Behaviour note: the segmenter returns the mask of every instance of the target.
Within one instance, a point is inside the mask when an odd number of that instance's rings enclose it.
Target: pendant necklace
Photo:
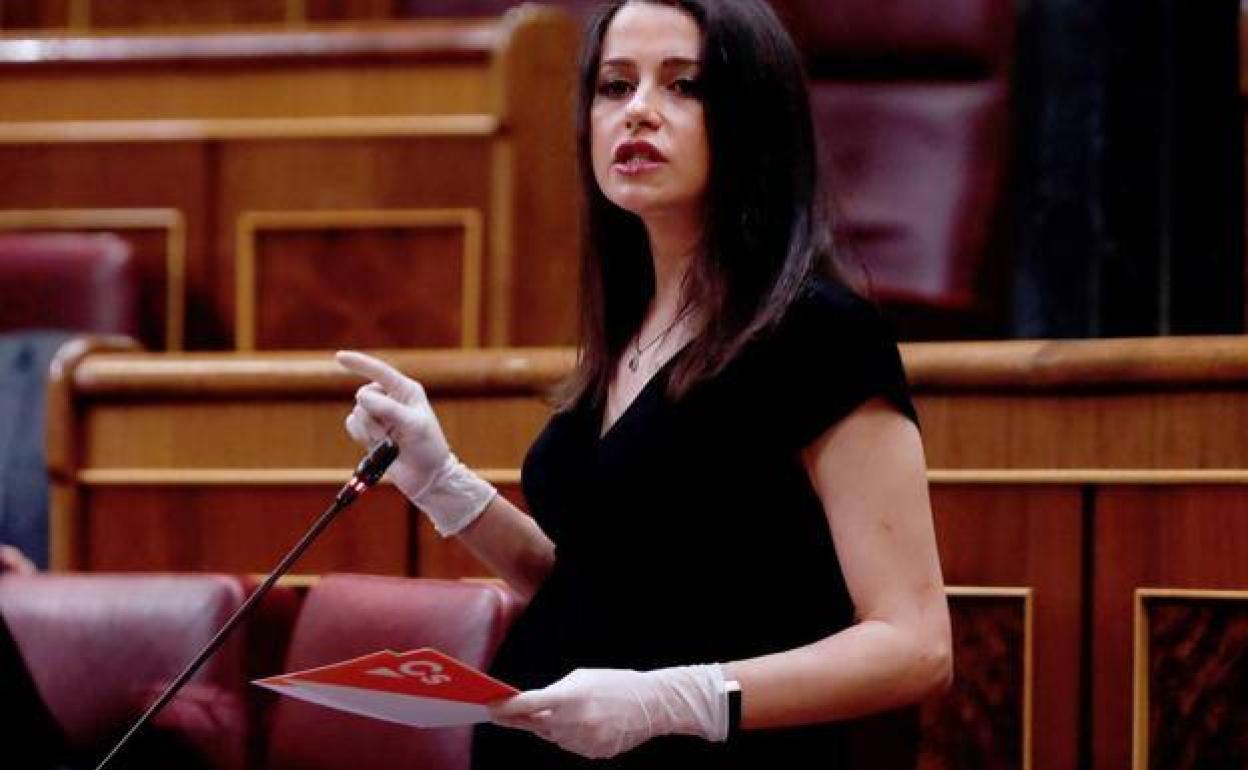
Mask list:
[[[627,363],[630,371],[637,372],[640,364],[640,359],[643,354],[661,340],[665,339],[675,326],[689,313],[691,308],[687,308],[681,313],[657,336],[644,346],[640,345],[640,332],[634,339],[634,351],[630,356]]]

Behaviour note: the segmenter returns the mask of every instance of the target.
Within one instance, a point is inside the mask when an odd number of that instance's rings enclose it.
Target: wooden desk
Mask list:
[[[1121,768],[1193,746],[1238,748],[1244,661],[1238,642],[1248,631],[1248,341],[1235,337],[1063,342],[935,343],[902,346],[923,426],[940,548],[957,628],[958,685],[944,706],[925,710],[926,767],[957,757],[982,767]],[[49,460],[54,479],[54,562],[58,568],[266,570],[302,531],[359,457],[340,427],[357,383],[337,371],[328,354],[219,354],[66,353],[50,397]],[[567,348],[395,353],[391,358],[425,383],[456,453],[518,500],[518,470],[524,451],[549,414],[541,396],[573,362]],[[298,568],[304,571],[355,570],[451,577],[482,571],[455,543],[445,543],[391,490],[381,490],[344,517]],[[1221,722],[1190,710],[1192,702],[1227,709]]]

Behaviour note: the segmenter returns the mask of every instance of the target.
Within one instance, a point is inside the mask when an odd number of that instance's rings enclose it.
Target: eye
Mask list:
[[[682,96],[694,98],[700,97],[702,92],[700,80],[691,77],[677,78],[671,83],[670,88],[676,93]]]
[[[616,99],[623,98],[629,95],[633,89],[632,83],[623,79],[616,78],[602,81],[597,85],[597,94],[605,98],[612,99]]]

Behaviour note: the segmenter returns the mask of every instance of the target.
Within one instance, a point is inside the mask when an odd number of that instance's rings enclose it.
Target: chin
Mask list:
[[[674,200],[669,196],[660,196],[642,193],[638,191],[630,191],[622,194],[611,194],[607,196],[608,200],[618,207],[633,214],[644,218],[650,215],[662,213],[663,211],[682,207],[680,201]]]

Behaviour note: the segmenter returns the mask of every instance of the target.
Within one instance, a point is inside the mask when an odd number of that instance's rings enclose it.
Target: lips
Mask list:
[[[625,174],[633,174],[652,169],[666,162],[666,157],[652,144],[643,140],[632,140],[623,142],[617,146],[613,155],[613,163],[619,172]]]
[[[643,140],[629,140],[618,145],[613,156],[613,162],[627,162],[638,156],[650,161],[661,162],[666,160],[665,156],[652,144]]]

